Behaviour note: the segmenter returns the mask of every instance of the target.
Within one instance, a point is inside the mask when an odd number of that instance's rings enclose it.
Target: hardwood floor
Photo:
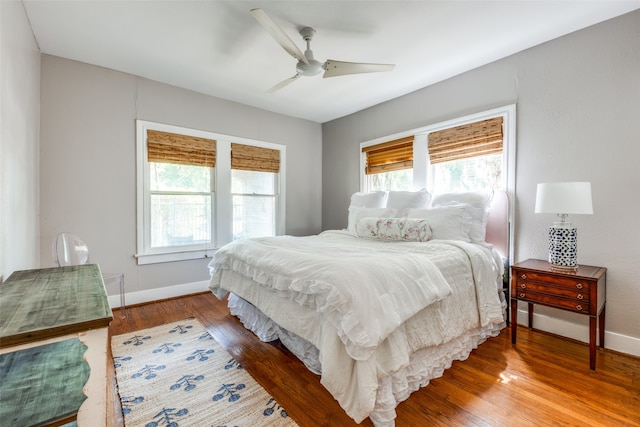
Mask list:
[[[640,359],[608,350],[598,349],[596,371],[589,371],[589,345],[539,332],[533,332],[520,325],[517,346],[511,345],[509,328],[505,328],[500,335],[485,342],[463,362],[456,362],[439,378],[414,394],[397,408],[396,426],[640,426]],[[286,410],[300,426],[356,426],[327,391],[320,385],[319,377],[309,372],[299,360],[279,344],[262,343],[235,318],[229,314],[226,304],[208,292],[129,308],[124,319],[116,309],[109,330],[112,336],[195,316],[207,329]],[[107,369],[113,385],[108,394],[108,408],[113,408],[110,414],[110,425],[123,426],[113,368],[111,364]],[[368,418],[360,426],[373,426]]]

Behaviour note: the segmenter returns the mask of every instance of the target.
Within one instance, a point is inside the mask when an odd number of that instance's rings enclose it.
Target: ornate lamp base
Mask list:
[[[577,228],[573,227],[571,223],[567,222],[558,222],[549,228],[549,261],[554,268],[573,270],[577,269]]]

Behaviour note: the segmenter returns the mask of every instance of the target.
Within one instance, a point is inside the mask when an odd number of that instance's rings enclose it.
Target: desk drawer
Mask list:
[[[588,292],[591,283],[583,278],[554,275],[544,272],[541,273],[532,271],[518,271],[516,279],[521,282],[531,282],[529,281],[548,283],[560,287],[577,290],[585,292]]]
[[[589,288],[587,288],[580,290],[570,287],[563,287],[551,286],[547,283],[543,283],[523,280],[516,280],[515,287],[516,287],[515,292],[528,291],[532,291],[538,293],[544,293],[562,297],[574,300],[579,303],[586,303],[587,305],[590,299]]]
[[[521,301],[539,303],[548,306],[572,311],[585,314],[589,314],[589,303],[576,300],[568,299],[563,298],[547,294],[544,294],[526,290],[516,290],[515,298]]]

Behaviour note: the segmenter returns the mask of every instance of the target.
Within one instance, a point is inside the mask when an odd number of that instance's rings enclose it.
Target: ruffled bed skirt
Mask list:
[[[431,379],[441,377],[446,369],[450,368],[453,361],[467,359],[470,353],[488,338],[498,335],[505,324],[490,324],[485,327],[474,328],[451,340],[436,346],[419,349],[411,354],[409,364],[390,375],[381,378],[377,393],[375,406],[370,418],[376,427],[391,427],[395,426],[396,406],[409,397],[411,393],[428,384]],[[239,318],[246,328],[252,331],[261,341],[268,342],[278,340],[301,360],[309,370],[317,374],[322,373],[318,349],[309,342],[282,328],[251,304],[233,294],[229,294],[228,304],[231,314]]]

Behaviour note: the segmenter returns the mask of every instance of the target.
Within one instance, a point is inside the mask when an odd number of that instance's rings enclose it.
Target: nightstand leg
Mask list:
[[[533,303],[528,303],[528,325],[529,329],[532,329],[533,317]]]
[[[601,312],[599,315],[599,346],[604,349],[605,329],[605,316],[606,304],[604,304]]]
[[[589,316],[589,344],[590,366],[590,370],[595,370],[596,344],[596,316]]]
[[[517,332],[517,315],[518,307],[517,300],[512,298],[511,301],[511,322],[512,340],[512,344],[516,344]]]

